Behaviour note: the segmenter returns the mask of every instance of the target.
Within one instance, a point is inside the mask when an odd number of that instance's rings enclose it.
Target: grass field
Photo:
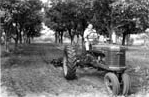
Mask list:
[[[56,58],[62,57],[62,51],[57,48],[61,48],[61,46],[53,44],[47,44],[49,43],[45,44],[38,44],[24,45],[20,46],[18,51],[15,51],[9,54],[3,52],[3,48],[2,46],[1,64],[2,84],[2,88],[3,90],[3,86],[11,96],[10,97],[22,97],[24,96],[29,97],[33,97],[32,93],[33,95],[34,93],[34,97],[98,97],[99,95],[103,95],[103,97],[108,97],[103,84],[103,74],[99,72],[92,70],[87,72],[82,70],[83,71],[78,71],[78,79],[73,81],[68,81],[64,79],[61,67],[57,68],[56,68],[49,62],[53,59],[57,59]],[[149,82],[148,84],[149,79],[147,78],[149,74],[148,70],[149,68],[149,50],[146,50],[142,48],[135,47],[133,50],[129,50],[126,55],[127,59],[126,63],[130,68],[132,68],[127,71],[131,76],[132,80],[132,88],[131,93],[134,93],[129,97],[146,97],[142,94],[149,92]],[[3,92],[4,97],[9,97],[8,95],[4,93]],[[136,96],[136,95],[140,95],[141,96]],[[41,94],[43,95],[45,96],[41,96]]]
[[[129,74],[131,75],[132,83],[132,91],[137,91],[136,89],[139,89],[137,90],[142,92],[143,91],[144,93],[144,90],[148,90],[146,91],[149,92],[149,59],[148,61],[149,57],[149,49],[144,49],[144,47],[134,47],[136,48],[131,48],[126,54],[126,64],[132,68],[135,68],[135,72],[134,70],[133,74],[130,68],[130,72]],[[140,86],[139,87],[139,88],[136,87]]]

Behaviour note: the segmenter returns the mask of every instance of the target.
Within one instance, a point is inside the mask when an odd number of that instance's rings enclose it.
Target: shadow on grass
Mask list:
[[[149,69],[147,68],[137,66],[139,67],[135,67],[129,66],[129,69],[126,70],[126,72],[130,77],[131,87],[130,94],[134,94],[139,92],[140,93],[147,93],[149,90],[149,71],[148,73]]]
[[[2,79],[3,85],[8,87],[8,90],[13,92],[19,96],[20,97],[21,97],[30,92],[36,93],[49,92],[47,93],[58,94],[60,90],[61,91],[78,90],[76,91],[90,91],[90,88],[87,90],[84,86],[88,87],[88,85],[84,84],[84,80],[81,82],[77,80],[71,83],[66,81],[63,77],[61,70],[53,67],[50,63],[49,65],[50,60],[55,59],[62,57],[62,51],[56,48],[54,44],[30,44],[32,45],[27,45],[23,46],[9,56],[10,58],[3,64],[2,65]],[[145,71],[141,69],[136,72],[131,70],[128,72],[130,75],[132,79],[132,93],[135,93],[140,90],[142,86],[145,86],[145,81],[142,82],[144,79],[145,74],[141,71]],[[99,73],[92,73],[88,72],[90,73],[80,73],[80,78],[86,76],[90,77],[91,76],[98,76]],[[138,63],[134,62],[133,64],[133,62],[129,60],[127,64],[134,65],[138,65]]]
[[[9,58],[5,63],[1,64],[2,72],[2,85],[6,86],[8,91],[12,92],[19,96],[20,97],[24,96],[26,93],[27,92],[33,92],[35,93],[47,91],[56,91],[56,89],[52,90],[55,84],[50,83],[50,79],[51,81],[54,79],[55,79],[54,82],[58,82],[56,80],[60,78],[58,77],[62,75],[61,74],[60,71],[54,71],[54,67],[51,66],[51,64],[47,64],[44,60],[49,61],[53,59],[53,57],[57,57],[61,56],[61,51],[55,48],[53,44],[32,44],[28,45],[25,45],[19,48],[18,50],[11,53],[6,57],[10,57]],[[58,75],[57,77],[54,76],[55,74]],[[5,57],[4,55],[3,57]]]

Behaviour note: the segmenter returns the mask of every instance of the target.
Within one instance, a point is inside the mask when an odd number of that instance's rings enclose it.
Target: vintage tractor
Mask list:
[[[92,49],[88,52],[78,49],[78,47],[76,46],[69,45],[64,47],[63,63],[63,67],[64,77],[68,80],[72,80],[76,78],[76,70],[78,66],[82,67],[92,67],[98,70],[103,70],[106,72],[104,78],[104,82],[107,89],[110,94],[115,95],[127,95],[130,89],[131,84],[129,75],[125,72],[127,68],[126,69],[125,60],[125,56],[126,48],[121,46],[115,45],[110,45],[112,44],[106,45],[102,45],[96,44],[98,45],[92,45]]]

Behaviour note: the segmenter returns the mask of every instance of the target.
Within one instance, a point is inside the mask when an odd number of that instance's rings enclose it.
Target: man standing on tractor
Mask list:
[[[96,34],[96,30],[94,28],[93,30],[93,25],[91,24],[90,23],[84,32],[85,48],[87,52],[88,50],[89,52],[91,43],[94,39],[93,40],[94,36],[98,36],[94,34]]]

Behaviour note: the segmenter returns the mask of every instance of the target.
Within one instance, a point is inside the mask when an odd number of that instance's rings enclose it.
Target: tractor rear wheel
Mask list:
[[[74,47],[72,46],[67,46],[64,48],[63,63],[63,69],[64,77],[68,80],[72,80],[76,78],[76,52]]]
[[[122,93],[123,95],[127,95],[128,94],[131,87],[131,83],[130,78],[128,74],[124,73],[123,75],[122,73],[122,84],[123,88]]]
[[[106,87],[108,91],[111,95],[118,95],[120,91],[120,85],[119,81],[117,77],[114,73],[107,73],[104,78],[104,80]]]

